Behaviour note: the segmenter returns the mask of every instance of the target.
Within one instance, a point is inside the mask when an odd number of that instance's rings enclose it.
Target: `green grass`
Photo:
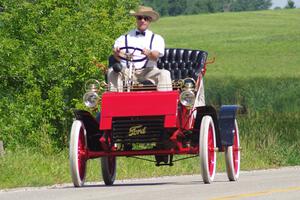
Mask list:
[[[152,24],[151,29],[164,37],[168,47],[199,49],[208,51],[211,58],[216,56],[216,62],[208,66],[207,73],[205,77],[206,95],[208,103],[218,107],[222,104],[238,104],[243,105],[246,111],[238,117],[242,150],[241,168],[245,170],[295,165],[300,165],[300,53],[300,9],[252,12],[208,14],[202,15],[170,17],[162,18],[159,22]],[[44,154],[36,151],[19,149],[13,152],[7,151],[4,157],[0,157],[0,188],[7,188],[23,186],[34,186],[49,185],[58,183],[71,182],[69,171],[67,148],[58,153]],[[196,158],[176,163],[174,167],[163,167],[157,168],[154,164],[129,158],[119,158],[118,162],[117,179],[159,176],[163,175],[200,174],[199,159]],[[97,181],[101,180],[99,160],[91,160],[88,165],[87,181]],[[224,171],[225,167],[222,153],[218,157],[218,171]]]
[[[32,151],[22,151],[20,148],[18,152],[7,152],[5,156],[0,158],[0,189],[6,188],[34,186],[40,186],[66,183],[70,183],[71,181],[68,158],[68,152],[65,150],[54,155],[45,155]],[[172,175],[193,174],[199,174],[200,172],[199,158],[194,158],[183,161],[175,162],[173,166],[156,167],[154,163],[139,160],[132,158],[128,158],[118,157],[117,160],[118,163],[117,168],[117,179],[125,179],[147,177],[153,177],[165,175],[168,176]],[[102,180],[100,164],[100,159],[88,160],[87,176],[85,180],[92,182]],[[218,164],[218,171],[225,170],[225,165],[224,158],[219,155]],[[155,159],[149,156],[148,159]]]
[[[51,155],[45,155],[41,153],[34,150],[22,149],[18,149],[13,152],[7,151],[3,157],[0,157],[0,188],[9,188],[21,186],[37,186],[46,185],[65,182],[69,179],[69,171],[67,170],[68,164],[68,158],[64,152]]]
[[[200,49],[208,51],[211,57],[216,56],[216,64],[208,66],[207,78],[212,77],[238,77],[242,78],[257,77],[300,77],[300,72],[299,68],[300,58],[299,53],[300,47],[299,43],[300,39],[300,28],[299,23],[300,9],[292,10],[278,10],[254,12],[226,13],[211,14],[162,18],[158,23],[154,23],[151,28],[156,32],[162,35],[165,39],[167,47],[176,47],[196,49]]]

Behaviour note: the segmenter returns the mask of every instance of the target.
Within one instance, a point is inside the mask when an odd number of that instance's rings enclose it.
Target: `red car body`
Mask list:
[[[86,160],[101,157],[103,179],[106,185],[112,185],[115,178],[117,156],[135,156],[154,155],[156,166],[173,165],[173,156],[179,154],[195,155],[200,157],[201,174],[205,183],[213,182],[216,166],[216,152],[225,152],[227,171],[229,180],[234,181],[238,179],[240,166],[239,141],[239,134],[236,117],[236,112],[239,106],[233,105],[221,106],[219,114],[214,107],[206,105],[198,107],[188,106],[181,102],[181,94],[188,88],[180,87],[173,87],[173,91],[161,91],[151,90],[123,92],[113,92],[107,91],[102,94],[101,101],[101,114],[95,118],[90,112],[81,110],[75,111],[76,120],[74,120],[71,131],[70,144],[70,162],[73,184],[78,187],[83,185],[86,171]],[[190,91],[194,94],[198,94],[199,84],[206,70],[206,52],[197,50],[179,49],[167,49],[160,65],[171,71],[172,75],[181,78],[192,77],[195,83]]]

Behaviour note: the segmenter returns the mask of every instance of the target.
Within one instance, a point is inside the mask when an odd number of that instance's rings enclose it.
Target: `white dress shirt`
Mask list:
[[[136,33],[137,29],[132,29],[127,35],[127,46],[129,47],[138,48],[142,50],[145,48],[150,50],[154,52],[154,50],[159,52],[159,57],[162,57],[164,54],[165,44],[164,40],[160,35],[156,34],[154,36],[152,44],[152,48],[150,49],[150,45],[151,39],[153,32],[147,29],[145,32],[145,37],[141,34],[137,35]],[[143,68],[146,63],[146,67],[156,67],[157,65],[157,61],[149,60],[147,59],[142,61],[134,62],[135,68],[135,69],[139,69]],[[114,48],[118,48],[125,47],[125,35],[122,35],[116,40],[114,44]],[[133,59],[136,60],[142,59],[145,56],[141,51],[132,49],[128,49],[128,52],[131,53],[134,51],[133,55]],[[126,60],[121,59],[121,63],[125,68],[127,64]],[[126,53],[126,49],[122,49],[121,52]]]

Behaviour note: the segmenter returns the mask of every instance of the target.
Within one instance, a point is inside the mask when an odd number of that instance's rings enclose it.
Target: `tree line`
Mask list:
[[[187,15],[191,14],[210,13],[222,12],[243,11],[247,11],[262,10],[269,9],[272,5],[271,0],[141,0],[142,4],[146,6],[150,6],[159,12],[161,16],[166,16]]]

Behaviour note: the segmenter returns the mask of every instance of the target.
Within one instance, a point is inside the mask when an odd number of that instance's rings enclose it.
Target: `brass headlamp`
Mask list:
[[[180,100],[181,104],[189,109],[191,109],[193,107],[195,100],[195,83],[194,79],[190,78],[187,78],[183,80],[182,87],[182,91],[180,95]]]

